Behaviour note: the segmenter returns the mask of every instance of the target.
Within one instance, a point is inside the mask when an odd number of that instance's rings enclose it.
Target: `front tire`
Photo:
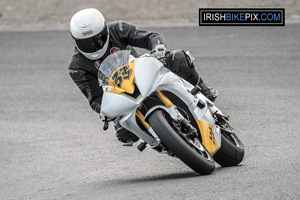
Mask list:
[[[156,133],[159,137],[164,145],[181,160],[192,169],[196,172],[200,174],[205,175],[209,174],[213,172],[215,168],[215,164],[213,159],[205,148],[200,142],[195,141],[196,145],[193,143],[189,142],[188,138],[187,138],[181,133],[174,128],[172,126],[168,121],[161,110],[156,110],[151,114],[149,118],[149,122],[152,128]]]

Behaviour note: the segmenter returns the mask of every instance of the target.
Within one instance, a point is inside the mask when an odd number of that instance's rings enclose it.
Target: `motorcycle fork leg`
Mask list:
[[[153,136],[157,141],[159,143],[160,143],[160,139],[151,127],[150,124],[149,124],[145,121],[145,117],[144,116],[140,111],[141,110],[137,110],[136,112],[136,116],[143,125],[147,130],[149,134]]]
[[[167,108],[173,107],[176,108],[176,107],[170,100],[167,96],[160,91],[157,91],[155,92],[157,96],[163,103]]]
[[[151,128],[149,124],[145,121],[145,118],[143,114],[138,110],[136,111],[136,115],[139,120],[148,131],[149,131],[150,127]]]

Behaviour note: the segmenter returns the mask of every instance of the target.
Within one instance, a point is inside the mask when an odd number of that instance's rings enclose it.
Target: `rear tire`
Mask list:
[[[192,169],[196,172],[200,174],[205,175],[209,174],[213,172],[215,168],[215,164],[213,159],[205,148],[201,143],[196,145],[200,145],[200,148],[195,147],[195,145],[188,141],[188,139],[183,134],[178,131],[175,131],[171,124],[168,121],[161,110],[156,110],[151,114],[149,118],[149,122],[152,128],[156,133],[159,137],[164,145],[181,160]]]
[[[223,167],[234,166],[238,165],[243,159],[244,157],[244,147],[242,143],[236,135],[235,133],[230,133],[223,131],[222,130],[221,141],[221,147],[218,151],[213,157],[216,162],[221,166]]]

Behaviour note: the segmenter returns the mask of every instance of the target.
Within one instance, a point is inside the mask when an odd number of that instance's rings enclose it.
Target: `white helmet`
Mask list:
[[[76,13],[72,18],[70,22],[70,31],[72,36],[75,40],[76,46],[79,51],[86,57],[89,59],[94,60],[100,59],[105,53],[108,47],[109,41],[109,30],[107,26],[104,18],[102,14],[96,9],[92,8],[87,8],[89,9],[84,9]]]

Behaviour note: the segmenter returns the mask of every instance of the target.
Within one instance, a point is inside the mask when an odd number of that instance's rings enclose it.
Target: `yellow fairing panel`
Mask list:
[[[109,80],[108,86],[112,86],[111,87],[107,87],[106,92],[109,92],[119,94],[125,92],[131,94],[134,92],[134,72],[135,60],[133,60],[133,61],[129,63],[118,68],[112,75]]]
[[[196,119],[197,124],[199,128],[202,139],[202,143],[211,155],[214,155],[218,149],[218,145],[214,134],[213,131],[213,129],[211,125],[203,121]]]

